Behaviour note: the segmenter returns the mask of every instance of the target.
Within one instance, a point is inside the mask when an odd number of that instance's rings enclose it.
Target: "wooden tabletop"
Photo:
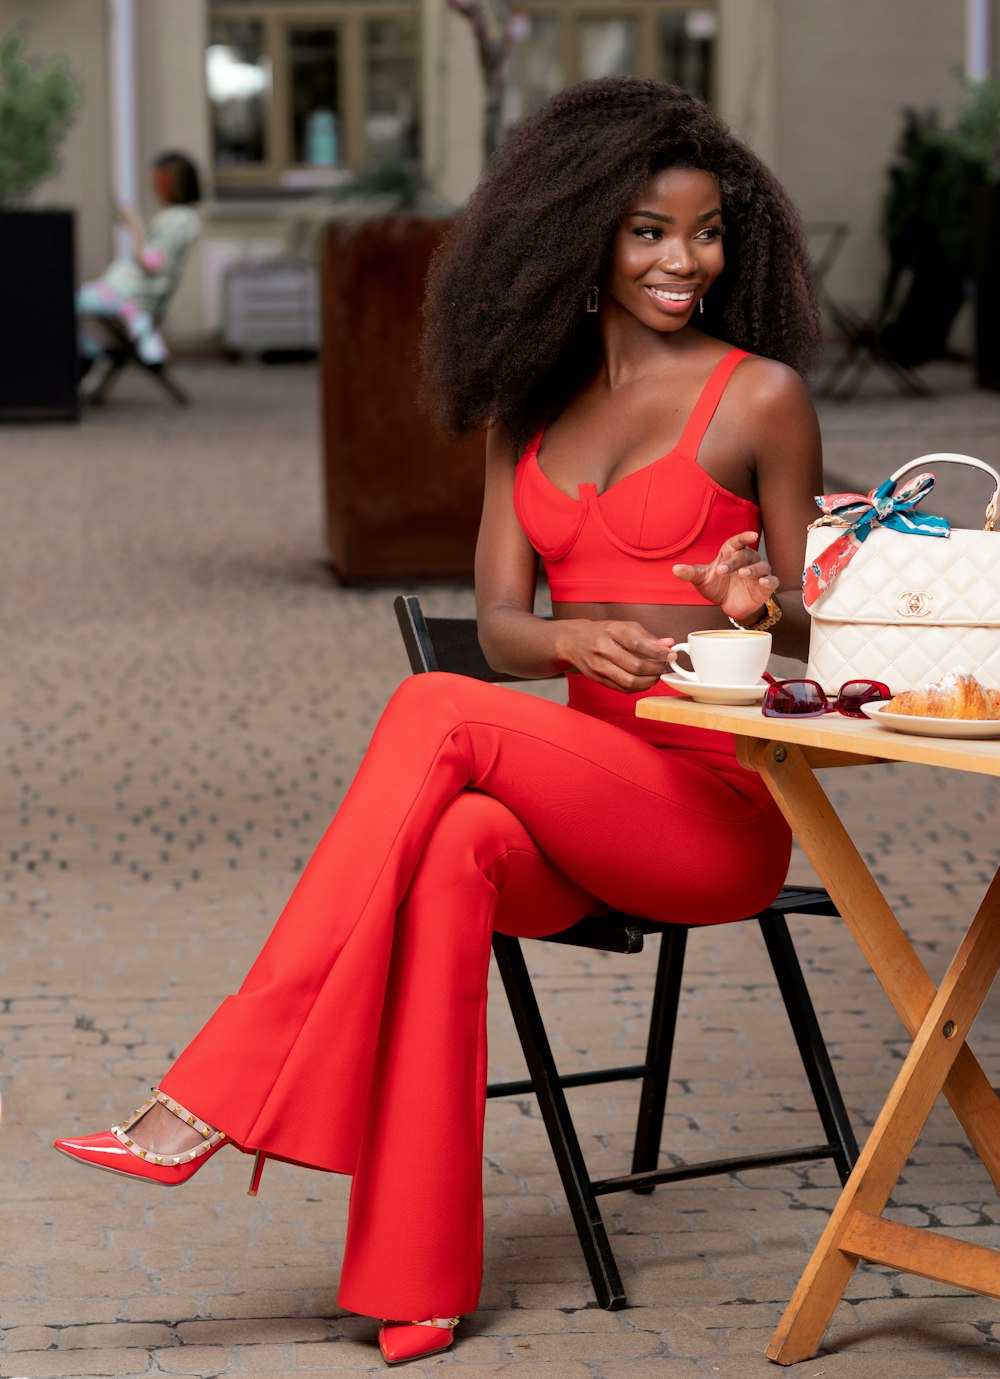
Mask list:
[[[884,728],[867,719],[853,719],[837,713],[807,719],[763,717],[760,706],[730,706],[699,704],[681,695],[659,695],[638,701],[636,716],[695,727],[719,730],[743,737],[798,744],[823,751],[886,760],[943,766],[983,774],[1000,776],[1000,739],[978,740],[924,737]]]

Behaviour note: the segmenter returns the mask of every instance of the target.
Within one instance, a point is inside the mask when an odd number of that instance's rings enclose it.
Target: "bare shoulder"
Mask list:
[[[791,367],[778,361],[761,356],[752,355],[743,361],[733,375],[730,387],[742,405],[773,419],[778,414],[785,413],[794,415],[802,412],[813,413],[814,407],[807,387],[801,376]]]
[[[731,380],[733,397],[748,448],[759,472],[767,463],[787,464],[789,455],[795,456],[814,473],[819,468],[821,448],[818,418],[808,388],[799,374],[789,366],[768,358],[753,356],[742,362]]]

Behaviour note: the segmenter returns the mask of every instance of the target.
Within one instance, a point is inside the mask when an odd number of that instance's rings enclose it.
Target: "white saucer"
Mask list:
[[[767,683],[762,680],[753,685],[727,685],[694,681],[673,673],[666,673],[659,676],[663,683],[701,703],[724,705],[748,705],[761,701],[768,687]]]
[[[880,727],[920,736],[973,739],[985,739],[1000,738],[1000,720],[972,720],[954,719],[886,713],[887,704],[882,701],[860,705],[864,714]]]

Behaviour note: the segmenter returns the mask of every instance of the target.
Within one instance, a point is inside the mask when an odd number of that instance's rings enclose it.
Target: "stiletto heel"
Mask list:
[[[53,1147],[76,1161],[106,1171],[138,1178],[164,1186],[175,1186],[187,1181],[213,1154],[230,1142],[224,1133],[202,1121],[160,1090],[153,1088],[151,1097],[121,1125],[95,1134],[56,1140]],[[203,1140],[191,1149],[176,1155],[158,1154],[135,1143],[126,1132],[158,1102],[201,1134]]]
[[[264,1168],[268,1155],[263,1151],[256,1151],[253,1165],[250,1185],[248,1189],[247,1196],[256,1197]]]
[[[453,1342],[455,1328],[460,1321],[460,1317],[434,1318],[409,1323],[393,1324],[383,1321],[379,1331],[379,1347],[386,1365],[396,1365],[427,1357],[447,1350]]]

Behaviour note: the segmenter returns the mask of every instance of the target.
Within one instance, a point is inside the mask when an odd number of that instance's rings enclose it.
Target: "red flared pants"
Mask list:
[[[477,1305],[482,1269],[482,1139],[486,1061],[485,1006],[492,929],[523,936],[554,932],[577,921],[599,902],[649,917],[695,924],[731,921],[771,902],[786,877],[790,837],[759,777],[740,768],[725,737],[638,723],[631,699],[571,677],[571,708],[460,677],[428,673],[405,681],[387,706],[357,776],[239,993],[227,999],[161,1082],[168,1093],[243,1146],[354,1176],[339,1302],[355,1312],[402,1319],[470,1313]]]

